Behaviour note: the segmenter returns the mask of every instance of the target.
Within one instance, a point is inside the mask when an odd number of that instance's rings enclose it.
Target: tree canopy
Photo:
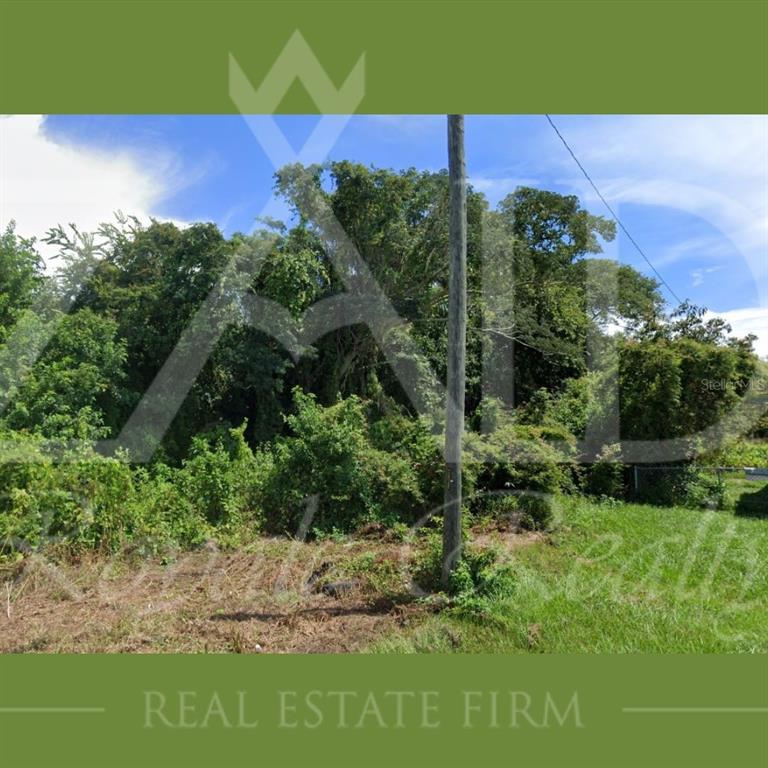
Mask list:
[[[197,223],[182,229],[169,222],[140,223],[125,216],[90,235],[57,226],[47,240],[58,247],[61,267],[54,275],[44,271],[33,242],[18,237],[11,227],[0,237],[0,342],[5,358],[12,358],[14,339],[41,336],[45,349],[20,383],[17,368],[1,366],[7,403],[1,420],[9,428],[53,436],[57,433],[116,435],[216,284],[233,264],[244,269],[230,287],[234,303],[239,292],[267,297],[285,307],[298,323],[309,306],[346,290],[327,232],[305,215],[310,194],[332,213],[398,314],[437,380],[444,380],[446,354],[448,185],[446,172],[392,171],[342,161],[310,168],[288,167],[276,174],[275,187],[293,210],[290,222],[268,222],[254,233],[225,237],[213,223]],[[522,186],[491,209],[480,191],[468,189],[468,306],[467,415],[471,423],[483,400],[483,370],[491,365],[503,391],[496,392],[510,409],[525,409],[543,389],[553,399],[570,397],[577,381],[589,379],[590,358],[618,345],[616,368],[620,386],[622,435],[642,439],[688,435],[710,425],[730,409],[755,368],[750,339],[732,340],[723,321],[704,321],[703,310],[686,304],[667,315],[656,281],[602,256],[602,244],[616,236],[613,222],[587,212],[576,197]],[[247,422],[247,439],[256,446],[286,430],[282,414],[290,409],[295,386],[327,405],[351,395],[414,415],[413,407],[368,327],[359,323],[328,332],[296,361],[276,339],[249,325],[235,312],[222,316],[220,337],[165,438],[162,451],[173,461],[184,459],[197,433]],[[72,302],[61,317],[27,311],[45,293]],[[733,386],[701,391],[704,380],[729,381]],[[259,263],[248,263],[249,254],[259,248],[264,254]],[[56,329],[50,338],[44,335],[52,316]]]

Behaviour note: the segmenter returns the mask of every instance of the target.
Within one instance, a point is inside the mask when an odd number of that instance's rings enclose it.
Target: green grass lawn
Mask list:
[[[725,505],[728,510],[735,510],[740,516],[766,516],[768,512],[768,482],[749,477],[742,473],[730,473],[725,476]]]
[[[548,539],[507,551],[489,579],[485,595],[464,600],[398,636],[379,643],[373,650],[385,652],[459,651],[464,652],[768,652],[768,517],[742,517],[730,513],[624,504],[597,503],[575,498],[562,499],[562,524]]]

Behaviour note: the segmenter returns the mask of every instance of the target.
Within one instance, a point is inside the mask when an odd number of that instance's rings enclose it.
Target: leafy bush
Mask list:
[[[650,469],[641,471],[641,479],[636,495],[641,502],[666,506],[683,506],[693,508],[724,508],[726,501],[726,490],[723,481],[713,474],[705,471],[693,464],[686,464]]]
[[[729,443],[719,450],[702,458],[702,463],[712,465],[738,467],[768,467],[768,440],[753,440],[741,439]]]
[[[555,505],[553,497],[549,495],[529,493],[520,495],[518,502],[518,509],[520,513],[520,527],[530,530],[548,530],[553,527],[555,520]]]
[[[574,465],[574,438],[567,429],[550,423],[541,425],[515,423],[509,415],[503,415],[496,418],[496,428],[488,434],[469,434],[467,440],[466,455],[474,473],[475,510],[484,511],[483,506],[500,493],[514,492],[519,497],[515,505],[518,509],[524,492],[532,494],[532,498],[552,495],[573,489],[572,472]],[[530,505],[531,513],[523,515],[529,523],[535,523],[535,528],[552,517],[544,508],[545,504],[537,501],[525,501],[523,505]],[[508,505],[514,502],[503,502]]]
[[[266,523],[270,529],[295,534],[312,499],[318,500],[311,527],[323,531],[334,530],[350,532],[366,522],[377,521],[388,524],[411,517],[424,503],[417,470],[405,455],[387,452],[374,447],[369,434],[362,401],[353,396],[328,407],[321,406],[312,395],[306,395],[296,388],[293,393],[294,413],[285,418],[291,434],[277,439],[271,450],[272,467],[265,481],[261,495]]]
[[[374,421],[370,428],[371,442],[375,448],[404,458],[417,476],[422,503],[420,511],[429,512],[441,506],[443,502],[444,484],[444,462],[439,440],[429,429],[428,425],[424,420],[411,417],[399,412],[394,412]],[[402,510],[404,518],[411,522],[415,522],[414,513],[409,515],[407,510]],[[470,481],[465,475],[465,484]]]
[[[13,447],[0,467],[0,552],[6,555],[35,549],[53,541],[62,541],[71,546],[113,550],[131,535],[133,520],[128,511],[135,490],[131,470],[122,458],[108,459],[85,452],[55,465],[45,452],[43,441],[39,438],[10,433],[3,436]]]
[[[259,501],[259,495],[271,466],[269,455],[263,452],[253,453],[244,439],[245,423],[240,428],[219,431],[195,438],[189,457],[178,470],[158,463],[150,470],[139,470],[140,484],[134,512],[137,542],[146,550],[155,552],[170,547],[196,547],[211,537],[225,544],[237,544],[259,532],[263,523]]]
[[[136,471],[136,493],[128,515],[135,520],[132,541],[133,547],[145,554],[156,554],[170,549],[195,547],[214,536],[214,529],[197,507],[194,498],[189,496],[180,477],[182,471],[158,463],[150,469],[140,468]]]
[[[755,438],[766,440],[768,439],[768,409],[757,421],[750,430],[750,435]]]
[[[492,519],[496,524],[503,523],[505,528],[516,531],[551,530],[556,527],[558,520],[556,512],[557,508],[555,497],[551,495],[528,491],[512,492],[495,492],[475,499],[475,507],[480,510],[483,520]]]
[[[257,497],[270,466],[268,454],[254,454],[243,440],[244,426],[205,438],[196,439],[191,457],[179,469],[160,464],[132,469],[124,457],[106,458],[85,451],[56,464],[46,454],[40,437],[14,435],[15,452],[0,467],[0,553],[7,555],[36,549],[57,541],[75,548],[115,551],[128,545],[151,554],[171,548],[197,546],[211,537],[231,544],[260,530],[261,520]]]
[[[185,495],[191,499],[197,512],[211,525],[233,528],[246,521],[258,526],[259,512],[258,495],[269,468],[269,459],[263,454],[254,454],[244,439],[245,422],[241,427],[210,436],[198,436],[193,441],[190,458],[184,462],[178,478]]]
[[[113,551],[123,544],[133,533],[134,520],[126,512],[126,505],[135,493],[131,469],[123,459],[94,457],[84,461],[57,465],[51,477],[55,483],[47,489],[50,501],[58,500],[51,512],[50,534],[71,542],[76,546]]]
[[[508,591],[507,567],[499,565],[497,552],[492,549],[485,549],[467,545],[463,550],[461,559],[451,577],[449,593],[455,596],[460,603],[475,598],[484,598]],[[442,590],[442,537],[439,531],[426,529],[420,545],[419,552],[414,564],[412,578],[414,585],[425,592],[436,592]]]
[[[584,486],[587,493],[593,496],[601,497],[620,498],[624,496],[624,466],[620,461],[621,450],[619,445],[604,446],[596,461],[586,467],[585,473]]]

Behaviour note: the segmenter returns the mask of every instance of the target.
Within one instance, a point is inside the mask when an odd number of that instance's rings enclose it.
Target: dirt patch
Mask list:
[[[471,543],[474,547],[495,549],[504,555],[508,555],[521,548],[548,541],[547,534],[539,531],[523,532],[512,532],[498,528],[497,530],[486,530],[474,532],[471,538]]]
[[[370,536],[342,542],[297,543],[286,539],[262,539],[246,551],[228,552],[209,547],[168,559],[143,559],[135,553],[106,558],[93,555],[76,561],[63,559],[55,562],[40,556],[30,557],[17,567],[1,572],[0,652],[134,652],[337,653],[361,651],[383,637],[404,631],[422,620],[433,608],[416,599],[411,587],[414,546]],[[530,542],[496,532],[481,535],[474,545],[512,548]]]
[[[411,604],[407,578],[410,553],[407,548],[364,541],[340,543],[300,544],[286,540],[264,540],[247,552],[220,552],[212,548],[180,555],[172,561],[144,560],[126,555],[107,560],[93,556],[77,562],[52,562],[37,555],[4,575],[0,621],[0,652],[346,652],[359,650],[388,632],[404,626],[421,611]],[[344,578],[349,589],[322,589]]]

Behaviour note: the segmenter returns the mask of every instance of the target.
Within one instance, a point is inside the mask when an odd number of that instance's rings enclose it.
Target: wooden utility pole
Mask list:
[[[461,556],[462,458],[462,441],[464,428],[466,335],[466,266],[467,230],[466,173],[464,147],[464,115],[449,115],[447,119],[450,197],[450,244],[447,382],[445,446],[445,482],[442,581],[444,587],[449,587],[450,577]]]

